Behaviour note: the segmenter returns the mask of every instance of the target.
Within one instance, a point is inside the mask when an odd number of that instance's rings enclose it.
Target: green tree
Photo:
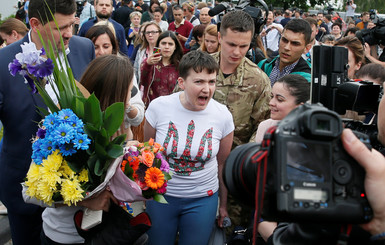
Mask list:
[[[384,1],[382,0],[360,0],[354,2],[357,4],[357,8],[356,12],[363,12],[368,11],[371,9],[377,9],[379,13],[385,13],[385,8]]]
[[[306,0],[272,0],[268,2],[266,2],[266,3],[275,7],[281,7],[285,9],[287,9],[293,7],[299,8],[302,10],[306,11],[310,8],[315,6],[316,5],[327,5],[325,4],[329,1],[323,0],[309,0],[310,4],[311,5],[308,4]]]

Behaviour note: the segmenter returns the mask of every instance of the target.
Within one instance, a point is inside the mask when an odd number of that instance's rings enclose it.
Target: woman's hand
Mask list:
[[[82,201],[78,203],[78,206],[83,206],[92,210],[102,210],[108,212],[111,200],[116,204],[118,205],[118,200],[114,197],[112,193],[109,189],[106,189],[100,193],[96,196]]]
[[[147,64],[149,65],[153,65],[161,61],[162,56],[160,56],[162,55],[158,53],[156,54],[150,54],[147,59]]]

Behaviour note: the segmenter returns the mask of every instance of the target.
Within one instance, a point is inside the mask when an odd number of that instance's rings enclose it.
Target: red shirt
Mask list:
[[[190,33],[193,28],[193,26],[189,21],[185,20],[183,20],[181,24],[176,29],[175,21],[169,24],[168,30],[175,32],[187,38],[189,38],[188,37]],[[183,48],[184,53],[186,53],[190,50],[185,48],[185,41],[183,41],[179,40]]]

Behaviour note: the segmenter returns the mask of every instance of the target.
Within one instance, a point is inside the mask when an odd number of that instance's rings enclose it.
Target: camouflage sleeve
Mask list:
[[[259,83],[260,94],[259,98],[255,101],[251,115],[253,127],[253,135],[255,134],[258,127],[259,123],[266,119],[270,118],[270,113],[269,104],[271,93],[271,87],[270,80],[266,74],[260,70],[258,71],[260,71],[258,75]]]

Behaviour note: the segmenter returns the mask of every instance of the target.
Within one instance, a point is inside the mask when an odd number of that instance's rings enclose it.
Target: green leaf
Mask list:
[[[104,113],[104,120],[103,127],[106,129],[109,136],[112,136],[119,128],[122,125],[124,117],[124,105],[122,102],[118,102],[113,104],[106,109]]]
[[[124,134],[119,136],[118,136],[111,141],[111,143],[119,145],[122,145],[124,142],[126,138],[126,134]]]
[[[100,129],[100,128],[102,124],[102,112],[101,112],[99,100],[96,98],[95,94],[92,94],[86,101],[84,105],[84,120],[88,123],[92,123],[95,128]]]
[[[165,180],[169,180],[172,179],[172,175],[169,173],[163,172]]]
[[[97,143],[99,142],[95,142],[95,148],[96,156],[97,154],[98,158],[107,159],[108,157],[108,156],[107,152],[104,147],[99,144]]]
[[[92,154],[89,158],[87,162],[88,168],[88,169],[93,170],[95,167],[95,163],[98,158],[95,152],[94,154]]]
[[[45,108],[37,106],[38,111],[40,115],[44,118],[46,116],[50,114],[50,112]]]
[[[95,163],[95,167],[94,171],[95,175],[100,176],[103,174],[103,169],[104,165],[102,163],[100,159],[97,159]]]
[[[95,139],[99,133],[99,130],[98,129],[94,127],[95,126],[89,123],[86,123],[84,126],[85,133],[90,137],[90,138]]]
[[[100,128],[102,129],[97,133],[99,133],[96,138],[95,141],[97,143],[101,146],[106,148],[109,143],[109,135],[108,137],[107,132],[104,128]]]
[[[153,198],[154,200],[160,203],[167,204],[169,203],[167,202],[163,195],[159,194],[155,194]]]
[[[118,157],[122,155],[123,153],[123,147],[120,145],[114,144],[110,144],[107,149],[107,153],[110,158],[114,158],[113,159]]]
[[[85,100],[81,100],[85,98],[76,97],[73,97],[71,109],[72,107],[74,112],[81,120],[84,116],[84,104]]]

